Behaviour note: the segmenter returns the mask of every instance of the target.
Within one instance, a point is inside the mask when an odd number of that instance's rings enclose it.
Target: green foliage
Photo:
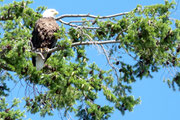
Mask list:
[[[180,39],[180,21],[176,19],[175,23],[169,19],[170,13],[170,9],[174,8],[174,2],[165,1],[165,4],[161,4],[143,7],[139,5],[132,11],[125,15],[119,18],[115,18],[104,21],[102,21],[97,18],[93,24],[84,19],[86,26],[93,26],[100,27],[94,31],[90,29],[78,28],[72,27],[68,29],[61,25],[59,31],[54,35],[60,39],[56,45],[61,49],[53,53],[46,63],[47,64],[41,71],[37,71],[35,67],[32,64],[31,57],[36,54],[31,52],[31,47],[29,43],[32,30],[37,19],[41,18],[41,13],[47,8],[43,7],[38,7],[35,11],[28,6],[33,2],[28,0],[27,1],[15,2],[0,7],[0,17],[1,30],[4,31],[0,39],[0,92],[0,117],[4,118],[11,117],[8,119],[22,119],[24,113],[19,110],[15,110],[13,109],[19,102],[15,99],[9,110],[5,101],[1,96],[8,96],[9,89],[6,84],[6,80],[14,80],[15,77],[25,80],[29,84],[44,88],[44,91],[38,92],[37,96],[25,96],[25,108],[33,114],[40,112],[40,116],[53,115],[53,109],[65,109],[65,116],[69,112],[74,112],[79,119],[91,119],[93,120],[108,119],[114,110],[118,110],[124,115],[126,110],[133,111],[134,106],[140,103],[140,99],[135,99],[131,94],[131,84],[145,77],[152,77],[151,73],[158,71],[160,67],[179,67],[179,58],[178,58],[180,47],[178,43]],[[87,56],[86,47],[81,45],[75,46],[72,47],[73,43],[80,42],[85,42],[89,41],[89,37],[96,41],[115,39],[119,43],[109,45],[110,51],[107,56],[116,58],[115,60],[111,60],[113,64],[119,70],[113,72],[114,69],[106,70],[101,69],[94,63],[90,63]],[[106,100],[113,104],[111,105],[107,105],[97,104],[98,96],[101,92],[104,95]],[[127,57],[118,52],[123,49],[133,57],[134,62],[125,61],[121,58]],[[175,83],[179,86],[179,73],[173,80],[168,82],[170,85]],[[15,75],[11,76],[13,72]]]
[[[4,120],[23,120],[24,116],[25,118],[24,112],[20,112],[22,111],[18,109],[14,109],[14,107],[18,107],[18,105],[20,102],[19,100],[15,98],[12,102],[12,104],[10,107],[9,104],[6,103],[6,99],[3,97],[4,98],[0,98],[0,118]]]

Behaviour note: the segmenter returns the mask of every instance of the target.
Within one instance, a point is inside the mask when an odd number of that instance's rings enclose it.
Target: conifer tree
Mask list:
[[[131,83],[135,82],[139,79],[146,77],[152,78],[152,72],[158,72],[161,67],[173,67],[175,68],[179,66],[179,55],[180,47],[179,43],[180,37],[180,21],[170,18],[171,10],[175,8],[175,3],[166,1],[164,4],[158,4],[150,6],[144,6],[139,5],[133,10],[128,12],[107,16],[97,16],[89,14],[82,14],[62,15],[56,18],[61,30],[54,34],[59,38],[56,46],[48,52],[53,54],[47,61],[43,69],[39,71],[33,66],[31,58],[37,54],[37,51],[32,50],[30,41],[35,23],[42,16],[41,14],[47,8],[40,6],[34,11],[29,5],[34,3],[30,0],[25,1],[15,2],[0,7],[0,67],[0,118],[7,120],[23,119],[25,113],[15,108],[21,102],[15,98],[12,103],[7,104],[6,102],[10,89],[7,84],[7,81],[15,81],[23,80],[32,90],[34,94],[27,95],[28,93],[23,96],[26,103],[24,107],[33,114],[40,112],[40,116],[53,115],[53,109],[58,110],[63,109],[65,117],[68,112],[74,112],[79,119],[91,120],[109,119],[115,109],[119,111],[123,114],[127,111],[132,111],[135,106],[140,103],[140,99],[130,95],[131,91]],[[88,47],[93,46],[102,52],[106,59],[111,69],[107,70],[99,68],[96,62],[90,63],[87,54]],[[178,72],[173,79],[167,81],[168,85],[174,89],[175,83],[179,88],[180,84],[180,75]],[[99,93],[103,93],[106,100],[113,104],[102,105],[96,103]],[[123,61],[123,59],[128,56],[134,61]],[[68,22],[64,21],[64,18],[72,18],[72,21]],[[82,18],[82,21],[75,21],[76,18]],[[126,55],[118,52],[124,50]]]

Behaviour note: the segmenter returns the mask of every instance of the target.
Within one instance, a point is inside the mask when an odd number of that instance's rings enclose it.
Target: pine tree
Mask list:
[[[126,110],[132,111],[135,105],[140,104],[140,98],[135,99],[131,94],[131,83],[135,83],[137,79],[142,79],[145,77],[153,77],[151,74],[158,71],[162,67],[179,67],[179,58],[178,58],[180,46],[179,47],[180,33],[180,20],[170,19],[171,10],[174,9],[175,3],[166,1],[165,4],[160,4],[142,7],[140,4],[133,11],[107,16],[97,16],[89,14],[65,15],[55,18],[60,24],[60,31],[55,34],[59,39],[55,48],[52,48],[49,52],[53,53],[51,57],[47,60],[45,67],[38,72],[30,59],[38,53],[31,49],[31,45],[30,41],[35,23],[42,16],[41,14],[46,8],[41,6],[34,10],[28,6],[34,2],[28,0],[27,1],[15,2],[0,7],[0,27],[1,31],[0,46],[0,118],[7,120],[23,119],[25,113],[15,108],[21,102],[17,99],[14,99],[12,105],[6,104],[6,98],[10,92],[7,84],[7,80],[15,81],[23,80],[29,85],[38,88],[33,91],[36,95],[24,96],[24,100],[26,103],[24,107],[33,114],[39,112],[41,116],[49,115],[53,115],[53,109],[59,110],[63,108],[65,117],[68,112],[74,112],[79,119],[91,120],[108,119],[115,109],[119,110],[124,115]],[[100,69],[96,63],[90,63],[87,54],[87,48],[92,45],[102,52],[106,58],[111,69],[107,70]],[[101,105],[96,103],[99,93],[103,93],[107,101],[111,102],[112,106],[108,105]],[[174,89],[175,83],[180,87],[179,73],[171,80],[167,80],[168,85]],[[81,17],[83,21],[76,21],[66,22],[62,19],[71,17],[76,18]],[[134,61],[123,61],[123,58],[128,56]],[[120,53],[122,50],[126,52],[126,55]],[[43,88],[43,90],[38,89]]]

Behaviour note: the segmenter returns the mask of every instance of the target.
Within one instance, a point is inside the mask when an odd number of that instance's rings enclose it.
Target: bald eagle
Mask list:
[[[32,44],[34,49],[37,50],[41,51],[50,49],[54,47],[57,41],[56,36],[55,38],[54,33],[58,31],[59,30],[59,26],[54,18],[58,13],[55,9],[48,9],[43,13],[43,17],[36,21],[34,31],[33,29],[31,42]],[[45,54],[44,53],[41,55],[37,54],[37,56],[33,56],[32,58],[32,62],[34,66],[35,66],[37,70],[41,70],[43,68],[44,64],[49,57],[50,57],[51,53]]]

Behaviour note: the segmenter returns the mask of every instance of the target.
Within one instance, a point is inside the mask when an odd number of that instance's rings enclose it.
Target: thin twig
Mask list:
[[[89,35],[88,34],[83,32],[83,28],[82,27],[78,28],[80,29],[79,32],[80,30],[80,35],[81,37],[86,36],[89,40],[93,42],[93,38]],[[100,50],[99,46],[96,44],[94,45],[96,45],[98,50]],[[82,44],[82,41],[81,42]]]
[[[64,120],[62,116],[61,111],[59,109],[59,114],[61,118],[61,120]]]
[[[137,59],[129,53],[126,49],[127,48],[122,47],[127,54],[136,61],[137,61]]]
[[[70,120],[73,120],[70,114],[67,112],[67,116],[68,115]]]
[[[109,65],[110,65],[115,72],[115,74],[117,78],[117,80],[119,80],[119,76],[118,76],[116,68],[112,65],[106,51],[102,44],[100,44],[101,47],[105,55]]]

